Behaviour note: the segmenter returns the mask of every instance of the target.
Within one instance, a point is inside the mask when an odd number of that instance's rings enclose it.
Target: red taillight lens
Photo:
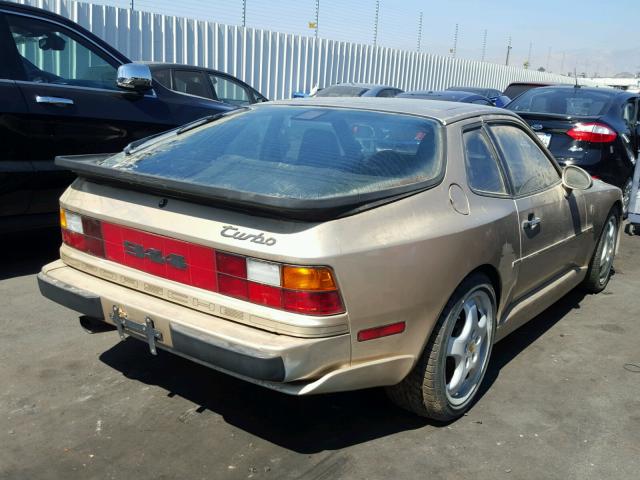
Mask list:
[[[218,291],[223,294],[238,298],[244,299],[248,299],[248,284],[247,280],[226,275],[218,273]]]
[[[601,123],[578,123],[575,127],[568,131],[567,130],[567,135],[576,140],[585,141],[596,143],[608,143],[614,141],[617,136],[616,132],[606,125]]]
[[[299,313],[317,315],[326,315],[339,313],[343,313],[344,311],[340,297],[337,291],[321,292],[295,291],[283,290],[283,308],[286,310]]]
[[[71,247],[98,257],[105,258],[105,253],[101,221],[92,218],[83,216],[61,209],[60,212],[60,218],[63,242]]]
[[[260,304],[276,308],[282,308],[282,288],[251,282],[249,282],[249,291],[248,289],[249,300],[254,303]]]
[[[334,315],[344,313],[345,309],[332,270],[326,267],[284,265],[279,263],[218,251],[211,248],[150,233],[98,220],[61,209],[60,216],[63,240],[66,245],[87,253],[160,277],[254,303],[291,312],[309,315]]]
[[[236,277],[247,278],[246,257],[239,256],[220,252],[216,252],[216,259],[218,272]]]

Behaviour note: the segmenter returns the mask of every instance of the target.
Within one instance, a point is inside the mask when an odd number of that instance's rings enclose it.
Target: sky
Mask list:
[[[458,23],[457,57],[482,60],[484,30],[487,31],[485,60],[505,64],[508,42],[511,37],[510,64],[521,66],[528,58],[531,44],[531,68],[542,67],[551,71],[564,74],[575,69],[580,74],[606,76],[625,71],[635,73],[640,71],[640,1],[636,0],[538,0],[534,1],[510,0],[379,0],[377,45],[414,50],[418,48],[419,17],[422,11],[421,51],[448,56],[454,44],[454,33]],[[373,43],[377,0],[317,0],[319,4],[318,36],[361,43]],[[305,35],[314,35],[315,31],[307,23],[315,20],[315,0],[246,0],[246,26]],[[134,8],[234,24],[242,24],[242,0],[134,0]],[[130,0],[95,0],[99,3],[129,6]]]

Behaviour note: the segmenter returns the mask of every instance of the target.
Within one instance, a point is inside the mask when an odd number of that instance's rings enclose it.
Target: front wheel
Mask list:
[[[402,382],[387,389],[389,397],[397,405],[418,415],[441,421],[450,421],[462,415],[470,406],[479,389],[488,365],[495,334],[496,322],[496,297],[494,289],[488,278],[481,274],[472,274],[460,284],[447,304],[420,358],[414,368]]]
[[[614,209],[608,216],[599,239],[593,256],[589,264],[587,274],[583,283],[584,289],[591,293],[600,293],[607,285],[611,275],[613,265],[618,234],[619,222],[619,216]]]

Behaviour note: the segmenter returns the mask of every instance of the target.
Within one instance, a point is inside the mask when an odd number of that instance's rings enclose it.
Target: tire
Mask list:
[[[387,395],[398,406],[420,416],[443,422],[450,421],[463,415],[472,403],[479,389],[488,365],[496,330],[496,297],[494,287],[484,274],[476,273],[467,277],[457,288],[445,307],[433,331],[421,356],[412,370],[404,380],[395,386],[387,387]],[[454,379],[460,379],[466,372],[470,372],[460,382],[460,386],[456,391]],[[475,302],[478,314],[474,323],[471,305]],[[458,370],[461,365],[470,365],[474,368]],[[475,341],[475,336],[483,335],[482,342]],[[474,329],[470,332],[464,330],[470,325]],[[454,348],[461,345],[465,345],[463,350]]]
[[[618,231],[620,224],[619,215],[615,208],[609,214],[605,222],[593,255],[590,261],[586,276],[582,285],[583,289],[590,293],[598,293],[605,289],[609,281],[611,274],[615,252]]]

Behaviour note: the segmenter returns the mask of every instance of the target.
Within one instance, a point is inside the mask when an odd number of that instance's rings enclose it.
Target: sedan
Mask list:
[[[394,97],[404,91],[401,89],[385,85],[366,84],[349,82],[332,85],[317,91],[313,96],[318,97]]]
[[[265,103],[202,120],[161,135],[118,154],[59,158],[57,162],[80,176],[61,198],[62,245],[59,260],[44,266],[38,278],[42,295],[82,313],[85,327],[96,330],[106,324],[146,343],[152,354],[162,348],[248,381],[292,395],[305,395],[386,386],[392,401],[415,414],[445,421],[461,416],[475,400],[485,374],[494,343],[545,309],[577,285],[596,293],[607,286],[616,248],[622,208],[619,189],[593,179],[577,166],[561,169],[526,123],[509,111],[469,104],[399,99],[319,98]]]
[[[433,91],[419,91],[405,92],[398,95],[398,98],[407,98],[429,100],[434,100],[454,102],[470,103],[489,106],[493,105],[493,102],[488,98],[479,94],[465,91],[455,91],[451,90],[437,91]]]
[[[633,172],[636,160],[640,152],[640,126],[638,122],[638,104],[640,96],[620,90],[604,88],[591,88],[576,86],[552,86],[538,88],[527,91],[510,103],[507,108],[517,113],[527,122],[561,165],[578,165],[588,171],[592,176],[621,188],[623,192],[623,211],[626,216],[631,196]]]
[[[477,94],[487,98],[491,101],[492,105],[499,107],[504,107],[512,100],[500,91],[496,89],[489,88],[473,87],[450,87],[445,90],[450,91],[456,91],[467,92]]]

